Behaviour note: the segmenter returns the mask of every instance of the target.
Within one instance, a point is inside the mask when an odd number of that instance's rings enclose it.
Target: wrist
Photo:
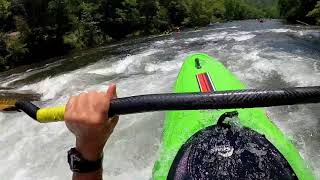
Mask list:
[[[71,148],[68,152],[68,161],[70,168],[74,173],[87,174],[95,174],[103,169],[102,168],[103,157],[95,161],[90,161],[84,158],[80,152],[74,148]]]
[[[103,149],[104,145],[102,144],[89,142],[85,142],[78,139],[76,141],[76,148],[79,153],[87,160],[91,161],[95,161],[99,159],[103,156]]]

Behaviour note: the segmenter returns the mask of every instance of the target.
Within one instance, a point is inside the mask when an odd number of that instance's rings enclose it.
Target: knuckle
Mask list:
[[[97,99],[97,94],[94,92],[92,92],[88,94],[88,96],[90,100],[94,100]]]
[[[93,95],[97,93],[98,92],[93,91],[89,91],[88,93],[89,95]]]
[[[69,108],[72,106],[73,102],[75,102],[76,97],[75,96],[71,96],[68,101],[66,106]]]
[[[83,93],[80,93],[79,97],[82,98],[86,97],[87,95],[87,93],[85,92],[81,92]]]

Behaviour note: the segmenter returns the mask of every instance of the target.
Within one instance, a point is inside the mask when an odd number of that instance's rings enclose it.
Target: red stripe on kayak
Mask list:
[[[212,81],[208,73],[197,74],[197,79],[200,89],[201,92],[211,92],[215,90],[214,86],[213,85]]]
[[[202,75],[204,83],[206,88],[204,89],[207,89],[203,92],[210,92],[211,90],[208,83],[208,79],[207,79],[205,74]]]
[[[203,74],[198,74],[197,76],[198,82],[200,89],[201,92],[207,92],[207,88],[205,82]]]
[[[206,88],[206,86],[204,82],[203,76],[204,75],[200,74],[198,76],[197,74],[199,86],[200,87],[200,91],[203,92],[207,91]]]

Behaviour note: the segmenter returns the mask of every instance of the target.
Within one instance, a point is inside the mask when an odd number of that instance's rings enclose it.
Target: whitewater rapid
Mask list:
[[[218,25],[193,31],[189,31],[166,36],[162,36],[126,41],[110,46],[103,47],[53,62],[28,67],[10,74],[0,73],[1,87],[13,87],[20,90],[31,90],[42,95],[41,102],[35,102],[40,106],[52,106],[65,104],[69,97],[80,93],[94,90],[105,91],[108,85],[112,82],[117,84],[119,97],[135,95],[161,93],[170,93],[177,75],[185,57],[189,54],[195,52],[205,52],[217,58],[251,88],[301,86],[320,85],[320,48],[319,44],[320,30],[314,27],[307,29],[303,27],[288,25],[284,25],[279,21],[272,21],[262,24],[255,21],[244,21]],[[63,122],[47,124],[40,124],[31,120],[28,116],[22,113],[12,113],[8,114],[0,113],[0,179],[25,180],[41,179],[46,180],[63,180],[71,179],[71,173],[67,164],[66,153],[74,144],[74,137],[68,131]],[[151,178],[153,165],[158,155],[164,116],[163,112],[122,116],[104,151],[104,178],[115,180],[121,179],[146,180]],[[318,179],[320,179],[320,110],[320,104],[310,105],[288,106],[267,109],[268,113],[271,118],[297,146],[301,154],[306,160],[314,171]],[[97,58],[93,55],[102,52]]]

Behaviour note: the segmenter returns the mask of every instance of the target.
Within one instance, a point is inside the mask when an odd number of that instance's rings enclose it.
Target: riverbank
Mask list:
[[[247,0],[241,0],[237,1],[231,0],[205,0],[201,1],[191,0],[174,0],[170,1],[148,0],[112,0],[107,2],[99,0],[95,3],[89,2],[84,2],[76,0],[71,2],[66,0],[52,1],[54,0],[36,2],[24,0],[20,1],[0,0],[0,22],[3,26],[0,27],[0,71],[4,71],[19,66],[43,61],[55,57],[67,55],[74,50],[83,50],[88,48],[97,47],[129,37],[138,37],[155,34],[169,34],[173,31],[178,32],[185,28],[204,27],[214,22],[222,22],[234,20],[270,18],[284,18],[291,22],[301,21],[305,24],[316,24],[320,22],[319,16],[320,2],[317,5],[317,0],[312,0],[308,1],[297,0],[297,3],[291,4],[284,0],[265,0],[261,1]]]
[[[148,0],[119,0],[103,1],[99,0],[94,3],[76,0],[71,2],[66,0],[52,1],[39,1],[35,2],[26,0],[16,1],[2,0],[0,3],[0,23],[4,25],[0,27],[0,71],[6,70],[18,66],[42,61],[54,57],[58,57],[69,53],[75,49],[86,49],[92,47],[102,46],[106,43],[120,40],[127,37],[138,37],[155,34],[159,34],[164,33],[169,35],[171,31],[180,32],[184,26],[188,28],[199,27],[204,27],[213,22],[222,22],[226,20],[235,20],[268,17],[277,17],[277,11],[276,4],[271,0],[261,3],[256,3],[255,1],[241,0],[237,1],[229,0],[205,0],[201,1],[193,0],[176,0],[170,1]]]

